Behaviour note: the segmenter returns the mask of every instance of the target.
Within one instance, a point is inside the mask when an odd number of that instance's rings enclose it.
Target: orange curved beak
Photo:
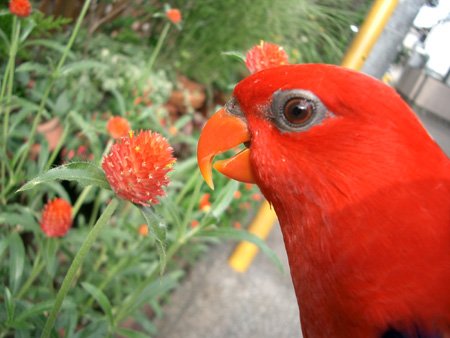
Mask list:
[[[198,143],[197,154],[198,163],[200,171],[209,186],[214,189],[212,177],[212,167],[213,167],[227,177],[243,182],[250,183],[255,183],[251,170],[249,158],[250,150],[246,148],[230,159],[218,161],[212,164],[215,156],[224,152],[230,150],[243,143],[250,141],[250,136],[245,121],[240,118],[227,113],[224,106],[212,116],[206,124],[202,132]]]

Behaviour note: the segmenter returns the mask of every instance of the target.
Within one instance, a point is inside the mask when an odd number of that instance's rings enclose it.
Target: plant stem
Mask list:
[[[5,113],[3,123],[3,129],[2,150],[6,156],[7,150],[7,139],[9,120],[10,108],[10,104],[14,82],[15,59],[18,47],[18,43],[20,34],[20,20],[18,20],[16,15],[14,15],[13,18],[10,49],[9,52],[9,57],[3,80],[3,83],[0,92],[0,103],[3,102],[3,98],[7,87],[8,88],[7,93],[5,104]],[[3,191],[5,187],[5,178],[6,174],[5,169],[5,164],[2,160],[1,169],[1,185]]]
[[[126,318],[128,309],[130,308],[147,286],[150,283],[158,276],[160,261],[154,267],[150,274],[136,289],[128,300],[126,300],[115,317],[115,322],[119,323]],[[199,227],[193,229],[187,233],[181,238],[179,238],[171,245],[167,251],[166,261],[168,261],[177,253],[179,249],[193,237],[198,232],[203,229],[200,225]]]
[[[163,28],[163,29],[153,52],[148,62],[144,80],[145,81],[150,74],[157,57],[159,53],[163,43],[167,36],[171,23],[167,22]]]
[[[40,251],[38,251],[38,252],[33,265],[32,270],[28,279],[24,285],[22,287],[18,293],[16,297],[17,300],[21,298],[39,275],[42,270],[45,266],[45,262],[44,261],[40,262]]]
[[[185,234],[189,221],[191,218],[192,212],[195,204],[198,202],[199,198],[200,189],[203,183],[203,178],[199,176],[199,171],[197,171],[196,178],[197,181],[194,190],[190,199],[188,207],[185,213],[185,215],[178,235],[178,239],[181,239]]]
[[[59,291],[52,309],[45,325],[41,338],[45,337],[45,338],[49,337],[64,299],[71,285],[76,273],[81,266],[83,261],[90,249],[94,241],[101,231],[103,227],[111,217],[120,202],[117,198],[113,198],[104,211],[88,235],[78,252],[69,268]]]
[[[59,62],[52,75],[43,96],[37,113],[35,117],[27,144],[24,152],[19,162],[15,171],[15,177],[21,170],[25,160],[28,156],[31,146],[33,142],[36,131],[37,126],[52,88],[55,81],[59,74],[59,72],[64,63],[71,48],[79,31],[82,22],[85,16],[91,2],[91,0],[86,0],[84,4],[80,13],[73,31]]]
[[[90,185],[86,187],[85,187],[77,199],[72,209],[72,219],[74,219],[82,205],[87,195],[92,188],[94,186]]]

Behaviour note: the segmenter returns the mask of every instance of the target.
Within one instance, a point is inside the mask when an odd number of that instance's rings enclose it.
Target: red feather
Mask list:
[[[304,337],[379,337],[391,327],[414,335],[416,331],[450,333],[450,161],[430,137],[412,111],[391,88],[376,80],[362,74],[334,66],[313,64],[278,67],[259,72],[245,79],[235,87],[234,96],[245,114],[251,136],[250,161],[257,184],[277,213],[283,234],[301,315]],[[305,132],[282,132],[266,118],[273,93],[278,90],[303,89],[315,94],[328,109],[328,117]]]

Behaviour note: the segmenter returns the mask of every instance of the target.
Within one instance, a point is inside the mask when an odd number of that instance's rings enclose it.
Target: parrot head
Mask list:
[[[418,139],[427,133],[406,104],[394,90],[377,80],[363,74],[336,66],[318,64],[288,65],[264,70],[247,77],[236,86],[231,99],[207,123],[200,137],[197,153],[200,171],[208,184],[213,188],[211,171],[213,167],[224,175],[242,182],[256,183],[271,203],[280,196],[286,196],[287,192],[301,188],[304,193],[311,194],[321,186],[329,190],[331,186],[350,195],[357,192],[351,186],[359,179],[364,186],[368,174],[376,177],[376,182],[387,184],[395,162],[399,162],[401,157],[411,153],[403,149],[411,146],[419,152],[427,145],[409,139],[412,134]],[[230,159],[213,162],[213,157],[242,144],[246,148]],[[363,191],[374,190],[369,187]]]

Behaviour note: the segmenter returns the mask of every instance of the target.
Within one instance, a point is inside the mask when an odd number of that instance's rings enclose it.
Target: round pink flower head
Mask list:
[[[41,223],[40,221],[41,230],[49,237],[62,237],[68,232],[72,225],[72,217],[71,213],[72,209],[71,205],[65,200],[61,198],[55,198],[54,200],[49,202],[45,205],[44,209],[41,214]]]
[[[130,125],[128,121],[124,118],[119,116],[115,116],[110,118],[107,124],[107,130],[111,136],[112,137],[117,140],[124,136],[126,136],[129,131],[130,131]]]
[[[31,5],[29,1],[27,0],[11,0],[9,4],[9,8],[11,12],[12,13],[20,17],[26,17],[30,15],[31,13]]]
[[[281,46],[271,43],[267,43],[262,40],[260,44],[255,46],[250,50],[246,54],[246,60],[245,62],[247,67],[252,74],[267,68],[271,68],[287,64],[289,64],[289,59],[287,54]]]
[[[157,196],[165,196],[164,186],[168,185],[170,181],[166,174],[171,171],[175,159],[172,154],[173,150],[164,137],[156,132],[140,130],[136,135],[131,130],[128,136],[123,137],[113,145],[109,154],[104,156],[102,167],[106,173],[106,177],[115,193],[120,197],[134,203],[143,205],[158,204]]]

